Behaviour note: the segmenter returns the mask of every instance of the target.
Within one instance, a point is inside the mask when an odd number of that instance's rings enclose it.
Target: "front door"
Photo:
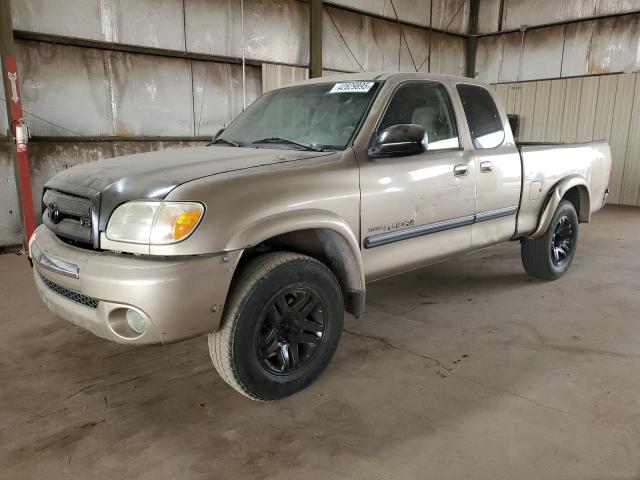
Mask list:
[[[359,159],[361,179],[361,236],[367,281],[402,272],[444,259],[471,248],[471,231],[475,213],[475,192],[476,168],[472,152],[463,148],[460,141],[459,130],[449,93],[445,84],[433,81],[406,81],[397,86],[380,118],[374,137],[390,126],[401,124],[418,124],[424,127],[428,135],[428,149],[424,154],[389,158]]]

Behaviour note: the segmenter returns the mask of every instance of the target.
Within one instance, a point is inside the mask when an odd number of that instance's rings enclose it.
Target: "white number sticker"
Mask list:
[[[329,93],[365,93],[369,91],[373,86],[375,82],[347,82],[343,83],[336,83],[332,88]]]

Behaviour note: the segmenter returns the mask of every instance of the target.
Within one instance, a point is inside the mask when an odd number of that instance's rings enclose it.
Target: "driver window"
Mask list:
[[[444,86],[438,83],[412,82],[405,84],[398,88],[388,106],[378,130],[378,134],[388,127],[399,124],[417,124],[424,127],[428,136],[428,150],[439,150],[459,147],[457,128],[453,111],[449,97]]]

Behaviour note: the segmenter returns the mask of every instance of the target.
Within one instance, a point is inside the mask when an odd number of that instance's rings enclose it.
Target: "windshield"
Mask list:
[[[268,92],[253,103],[249,108],[239,115],[223,133],[216,138],[214,142],[226,145],[269,147],[296,149],[319,149],[340,150],[346,148],[356,131],[378,86],[375,82],[336,82],[289,87]]]

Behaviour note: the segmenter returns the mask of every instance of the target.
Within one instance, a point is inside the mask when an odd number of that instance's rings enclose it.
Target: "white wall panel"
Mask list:
[[[108,78],[113,78],[105,61],[104,51],[35,42],[19,42],[16,44],[19,72],[22,84],[23,107],[27,118],[32,125],[32,134],[37,135],[72,136],[77,135],[114,135],[111,102],[116,100],[108,94]]]
[[[598,91],[597,95],[596,108],[594,115],[594,123],[592,139],[597,140],[609,140],[611,132],[614,107],[618,77],[614,75],[599,77]]]
[[[11,0],[12,15],[14,28],[24,30],[121,43],[180,50],[184,50],[184,37],[183,4],[182,0],[78,0]]]
[[[550,87],[548,108],[548,112],[545,124],[545,140],[552,142],[560,142],[562,133],[563,121],[563,115],[566,107],[565,103],[565,99],[567,83],[566,80],[554,80],[550,82]]]
[[[494,91],[499,100],[507,112],[507,113],[511,113],[507,110],[508,98],[509,100],[510,84],[499,84],[494,86],[493,87]]]
[[[540,81],[533,84],[535,87],[535,96],[533,112],[531,124],[531,132],[529,140],[535,141],[542,138],[545,138],[549,109],[551,86],[551,81]]]
[[[640,0],[605,0],[607,1],[599,0],[594,0],[594,13],[597,15],[632,11],[636,10],[640,10]]]
[[[20,72],[22,81],[25,116],[32,124],[32,134],[40,136],[175,136],[210,135],[240,112],[242,107],[241,65],[193,61],[193,79],[192,74],[192,60],[162,57],[34,42],[18,42]],[[247,103],[251,102],[261,94],[261,71],[259,67],[246,66]]]
[[[640,0],[521,0],[503,0],[503,29],[518,29],[525,24],[530,27],[552,23],[570,22],[579,19],[601,15],[640,11]],[[479,32],[484,33],[490,33],[497,32],[501,0],[482,0],[479,15]]]
[[[332,7],[325,7],[323,21],[323,66],[328,69],[357,72],[362,71],[415,71],[415,67],[421,67],[419,71],[427,71],[429,64],[432,72],[455,74],[459,75],[464,73],[465,60],[464,55],[464,38],[427,31],[423,29],[399,25],[395,22],[366,16]],[[429,42],[431,42],[431,56],[430,63],[427,57],[429,52]]]
[[[640,70],[640,13],[622,17],[596,20],[544,28],[527,30],[524,34],[524,44],[521,49],[522,32],[515,32],[498,36],[482,37],[478,40],[476,67],[481,79],[491,82],[501,82],[531,80],[610,73],[635,72]]]
[[[392,20],[396,20],[396,16],[400,20],[428,27],[431,16],[432,27],[460,33],[466,33],[468,27],[469,11],[469,0],[425,0],[393,0],[393,7],[390,0],[330,0],[324,3],[339,5],[386,17]],[[433,5],[433,15],[430,15],[431,2]],[[393,8],[395,5],[395,13]]]
[[[478,33],[490,33],[497,32],[499,24],[500,4],[501,0],[482,0],[480,4],[478,23]]]
[[[578,117],[579,117],[580,101],[582,93],[582,88],[583,78],[571,78],[573,79],[560,80],[565,83],[565,96],[562,121],[561,132],[559,141],[565,143],[573,143],[577,141]]]
[[[106,51],[105,56],[107,87],[106,92],[111,100],[110,114],[112,118],[114,134],[120,136],[193,136],[193,106],[189,101],[192,97],[190,61],[176,58],[162,58],[150,56]]]
[[[582,85],[578,119],[577,125],[576,142],[587,142],[593,140],[594,127],[599,88],[600,77],[586,77],[582,79]]]
[[[589,69],[589,56],[591,45],[591,41],[595,27],[596,21],[584,22],[566,25],[564,51],[562,61],[562,76],[578,76],[586,74]]]
[[[516,114],[520,111],[520,108],[522,96],[522,84],[514,83],[509,84],[508,100],[507,107],[507,113]]]
[[[478,39],[476,54],[476,70],[478,73],[477,79],[487,82],[494,82],[501,81],[500,72],[502,61],[502,53],[503,47],[502,45],[501,36],[492,36],[488,37],[483,37]]]
[[[464,39],[449,35],[433,33],[432,38],[432,51],[431,72],[455,75],[464,75],[465,71],[465,44]]]
[[[282,65],[277,65],[265,63],[262,66],[262,88],[263,94],[274,89],[289,85],[296,82],[305,80],[309,78],[309,69],[305,68]]]
[[[427,72],[430,64],[428,60],[429,50],[429,38],[431,38],[436,48],[438,47],[436,34],[433,31],[430,35],[420,28],[402,26],[401,28],[404,35],[401,44],[402,45],[400,67],[404,71],[414,71],[417,67],[419,72]]]
[[[499,76],[499,82],[512,81],[516,81],[520,79],[522,40],[522,34],[516,34],[504,35],[500,36],[502,46],[501,55],[501,64]]]
[[[579,18],[592,15],[594,11],[594,3],[598,0],[537,0],[533,2],[530,0],[505,0],[504,11],[504,15],[505,19],[504,24],[504,29],[516,29],[523,25],[538,25]]]
[[[211,136],[226,125],[242,111],[243,105],[242,78],[242,67],[238,65],[225,64],[208,62],[193,62],[194,120],[196,136]],[[246,66],[246,102],[248,106],[260,96],[262,91],[262,77],[260,67]]]
[[[587,73],[628,72],[640,70],[640,14],[634,16],[615,18],[597,21],[590,44],[589,61]]]
[[[636,205],[640,206],[640,74],[635,74],[635,87],[633,99],[629,132],[629,137],[626,152],[622,186],[621,199],[620,203],[628,205]]]
[[[626,160],[627,147],[629,136],[635,86],[635,75],[631,74],[618,75],[614,106],[612,117],[612,127],[610,131],[609,138],[613,160],[612,167],[612,173],[609,185],[611,201],[613,203],[620,203],[622,195],[622,188],[624,168]]]
[[[560,76],[563,50],[564,32],[564,26],[553,27],[529,31],[525,35],[522,59],[521,75],[519,80],[529,80],[536,79],[555,78]]]
[[[323,64],[324,68],[357,72],[362,70],[369,71],[399,70],[399,55],[401,44],[400,32],[397,23],[366,16],[330,7],[325,7],[323,21]]]
[[[520,114],[520,131],[519,140],[526,142],[533,140],[534,124],[534,114],[536,103],[536,94],[537,86],[535,82],[526,82],[519,85],[521,88],[519,103],[519,108],[515,113]]]
[[[582,77],[499,84],[494,86],[497,96],[505,104],[506,112],[520,114],[520,133],[517,141],[552,142],[566,143],[605,140],[610,143],[612,158],[612,173],[609,185],[610,193],[609,202],[635,206],[640,204],[640,73]]]
[[[245,12],[244,18],[245,26],[245,52],[246,58],[265,61],[299,64],[307,64],[309,60],[308,54],[309,46],[308,8],[307,4],[296,0],[244,0]],[[239,1],[219,0],[185,0],[185,20],[187,36],[187,51],[216,55],[240,57],[242,53],[241,10]]]

